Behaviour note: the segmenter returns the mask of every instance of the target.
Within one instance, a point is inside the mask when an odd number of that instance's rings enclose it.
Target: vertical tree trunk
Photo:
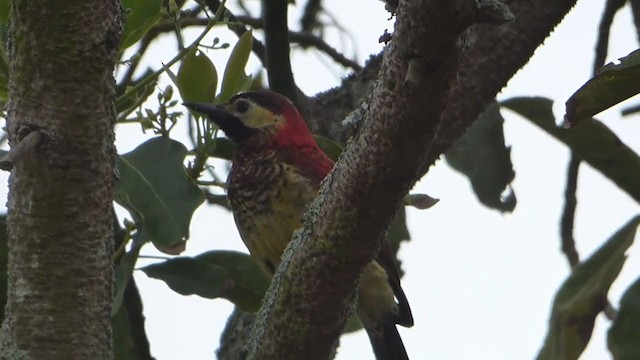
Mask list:
[[[10,16],[10,94],[8,130],[12,151],[29,134],[38,133],[36,145],[16,159],[11,175],[8,208],[9,261],[8,266],[8,298],[5,317],[0,333],[0,358],[63,359],[111,359],[113,355],[111,341],[110,312],[112,295],[113,271],[111,262],[113,234],[111,207],[116,176],[115,171],[114,125],[115,121],[113,72],[121,33],[121,12],[118,0],[72,0],[65,1],[13,0]]]

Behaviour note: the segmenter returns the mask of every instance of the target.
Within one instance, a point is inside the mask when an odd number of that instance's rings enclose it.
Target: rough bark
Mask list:
[[[249,350],[249,359],[328,359],[351,311],[356,286],[361,270],[373,257],[404,196],[420,176],[419,172],[435,134],[446,103],[447,91],[455,80],[460,53],[460,35],[477,16],[473,1],[416,1],[400,3],[393,39],[385,51],[379,76],[379,82],[372,95],[365,121],[332,172],[324,182],[318,199],[310,208],[303,230],[297,233],[285,252],[255,324]],[[353,209],[367,209],[365,213]]]
[[[0,335],[0,358],[53,359],[113,359],[110,316],[113,276],[111,258],[113,251],[113,234],[111,209],[115,182],[115,154],[113,126],[115,122],[113,73],[121,30],[121,10],[118,0],[82,0],[55,2],[39,0],[14,0],[12,4],[9,52],[10,66],[8,131],[10,144],[13,150],[28,134],[39,133],[40,141],[15,162],[10,179],[8,207],[8,301]]]
[[[510,9],[516,18],[515,22],[496,27],[485,25],[474,25],[471,30],[472,41],[468,42],[469,50],[464,53],[458,71],[458,80],[453,84],[447,107],[440,120],[440,128],[433,145],[420,169],[419,173],[423,174],[465,131],[517,71],[524,66],[536,49],[575,4],[575,0],[565,0],[551,3],[539,0],[516,1],[507,1]],[[359,74],[348,78],[338,87],[304,100],[303,109],[304,116],[313,131],[344,143],[354,129],[350,127],[346,128],[340,123],[348,114],[363,103],[368,104],[367,95],[374,86],[381,64],[381,56],[377,55],[372,57]],[[368,211],[359,215],[364,217],[368,216]],[[223,335],[223,344],[229,337]],[[229,330],[225,335],[233,334]]]
[[[517,20],[512,23],[497,27],[492,27],[485,25],[476,25],[472,30],[472,38],[469,44],[470,48],[464,55],[459,68],[458,78],[451,92],[446,110],[442,115],[441,126],[424,166],[424,172],[455,142],[495,98],[497,94],[520,69],[525,66],[535,51],[575,4],[576,0],[545,1],[541,0],[506,1]]]

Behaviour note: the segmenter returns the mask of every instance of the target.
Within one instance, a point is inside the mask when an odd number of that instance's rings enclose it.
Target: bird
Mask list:
[[[320,149],[300,113],[289,99],[268,89],[241,93],[233,97],[225,104],[215,105],[207,103],[183,103],[187,108],[203,114],[216,124],[236,146],[227,183],[227,194],[235,222],[241,237],[251,255],[261,263],[269,274],[273,274],[294,231],[303,226],[303,215],[318,193],[321,182],[333,168],[334,162]],[[396,326],[412,327],[414,323],[411,309],[400,283],[400,275],[389,244],[384,240],[375,259],[366,265],[360,278],[355,314],[368,334],[376,360],[409,360],[408,356]]]

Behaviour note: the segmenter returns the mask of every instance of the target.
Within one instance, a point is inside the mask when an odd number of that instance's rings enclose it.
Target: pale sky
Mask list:
[[[441,200],[430,210],[407,210],[412,241],[402,245],[400,254],[406,274],[403,285],[415,316],[415,325],[412,329],[399,328],[409,355],[413,359],[469,359],[506,360],[535,358],[546,334],[551,302],[557,289],[570,272],[559,249],[558,225],[562,206],[568,152],[565,147],[526,121],[506,112],[505,131],[516,173],[513,187],[518,199],[516,211],[504,215],[478,204],[466,178],[453,171],[441,161],[418,183],[413,192],[426,193]],[[213,359],[218,340],[233,305],[224,300],[212,300],[176,294],[161,281],[150,279],[139,270],[135,275],[144,301],[147,331],[153,355],[160,360],[185,359]],[[546,96],[556,100],[555,113],[562,114],[564,101],[590,77],[596,31],[603,2],[581,1],[538,51],[526,68],[518,73],[499,97],[503,99],[519,95]],[[587,166],[581,166],[575,236],[580,254],[585,258],[616,230],[639,211],[638,204],[604,177]],[[349,56],[356,54],[361,62],[380,48],[377,39],[385,29],[392,30],[393,24],[381,3],[369,0],[324,0],[325,6],[357,41],[338,37],[330,31],[328,41],[335,44]],[[192,220],[191,237],[184,255],[195,255],[213,249],[245,250],[234,226],[231,214],[217,207],[202,205]],[[308,95],[335,86],[344,72],[323,55],[309,51],[293,53],[293,70],[298,84]],[[630,11],[626,9],[617,15],[612,34],[609,60],[624,56],[637,47]],[[629,146],[640,152],[640,116],[621,118],[617,107],[598,116]],[[337,360],[374,358],[366,335],[363,331],[342,337]],[[611,288],[610,299],[615,306],[621,294],[640,273],[640,245],[631,248],[623,273]],[[606,332],[610,323],[600,315],[589,347],[581,359],[598,360],[609,358],[606,348]],[[141,143],[137,125],[118,127],[117,145],[121,154]],[[155,67],[171,58],[175,49],[170,41],[155,48],[156,57],[144,59]],[[208,52],[221,73],[229,50]],[[213,31],[213,35],[233,44],[236,38],[221,28]],[[148,245],[142,253],[149,255],[160,255]],[[253,59],[246,70],[255,71],[258,63]],[[637,104],[640,98],[625,103]]]

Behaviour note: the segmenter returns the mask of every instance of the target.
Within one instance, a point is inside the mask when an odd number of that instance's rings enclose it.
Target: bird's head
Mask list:
[[[250,144],[280,148],[293,147],[314,143],[313,137],[297,109],[286,97],[270,91],[252,91],[239,94],[230,99],[228,103],[220,105],[216,105],[201,103],[184,103],[186,107],[206,115],[224,131],[228,138],[240,145]]]

